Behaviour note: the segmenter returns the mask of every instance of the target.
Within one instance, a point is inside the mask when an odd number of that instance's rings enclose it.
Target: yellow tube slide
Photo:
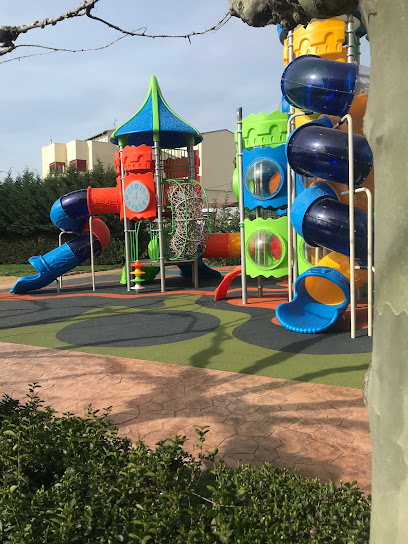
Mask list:
[[[315,277],[312,276],[305,279],[305,286],[310,296],[320,303],[328,305],[336,305],[341,303],[344,299],[344,295],[341,289],[332,282],[323,278]],[[331,252],[318,262],[317,266],[329,267],[341,273],[350,281],[350,261],[348,257],[335,252]],[[365,270],[355,270],[355,285],[356,289],[363,286],[368,281],[368,272]]]

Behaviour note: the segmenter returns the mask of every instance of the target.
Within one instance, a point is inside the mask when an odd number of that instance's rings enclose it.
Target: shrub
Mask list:
[[[0,405],[0,542],[5,544],[64,543],[142,543],[191,544],[212,543],[255,544],[281,542],[293,544],[308,542],[368,543],[369,525],[369,502],[363,498],[355,483],[335,487],[332,483],[322,484],[317,480],[304,480],[295,472],[275,468],[266,463],[259,467],[241,466],[234,470],[229,469],[221,462],[213,462],[217,451],[204,452],[205,428],[197,427],[198,457],[193,457],[184,450],[185,436],[159,442],[155,450],[150,449],[140,440],[133,446],[127,438],[120,438],[108,420],[109,408],[102,415],[91,409],[83,419],[68,413],[59,418],[51,407],[44,407],[33,385],[24,404],[5,395]],[[213,467],[210,471],[203,471],[204,460]]]

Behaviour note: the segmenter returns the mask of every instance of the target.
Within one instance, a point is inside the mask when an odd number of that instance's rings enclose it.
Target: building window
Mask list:
[[[86,160],[81,160],[78,159],[70,161],[70,165],[72,165],[79,171],[86,171],[87,167],[86,162]]]
[[[65,162],[52,162],[54,163],[50,163],[49,168],[50,166],[50,171],[54,172],[63,173],[65,170]]]

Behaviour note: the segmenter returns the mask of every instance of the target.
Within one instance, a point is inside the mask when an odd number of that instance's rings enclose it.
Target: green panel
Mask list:
[[[238,168],[235,168],[233,174],[232,183],[232,187],[234,195],[238,202],[239,202],[239,175]]]
[[[242,132],[244,148],[249,150],[257,146],[266,146],[275,147],[283,144],[286,142],[288,114],[283,112],[276,110],[270,114],[261,113],[257,114],[252,114],[242,120]],[[235,133],[235,141],[237,144],[237,133]]]
[[[253,278],[260,276],[279,278],[288,274],[287,258],[288,242],[288,229],[287,216],[277,219],[264,219],[260,218],[253,220],[245,219],[244,225],[245,229],[245,244],[246,266],[246,273]],[[281,259],[275,260],[271,254],[269,240],[267,239],[264,246],[261,245],[261,250],[258,249],[258,244],[254,243],[254,257],[260,264],[256,264],[250,254],[250,245],[251,239],[256,240],[255,235],[264,236],[266,234],[273,234],[278,237],[282,245]]]
[[[304,253],[304,245],[305,241],[304,240],[301,236],[297,235],[298,258],[298,267],[299,275],[303,273],[309,269],[312,268],[313,265],[305,258]]]

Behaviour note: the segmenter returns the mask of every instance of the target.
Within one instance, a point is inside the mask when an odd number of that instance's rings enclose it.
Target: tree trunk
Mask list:
[[[406,55],[408,15],[408,0],[361,0],[360,5],[367,27],[371,48],[371,75],[367,114],[364,121],[364,129],[374,155],[375,179],[375,304],[373,357],[368,388],[368,404],[373,455],[373,472],[371,536],[370,543],[375,544],[406,544],[408,540],[408,356],[408,101],[408,59]]]

